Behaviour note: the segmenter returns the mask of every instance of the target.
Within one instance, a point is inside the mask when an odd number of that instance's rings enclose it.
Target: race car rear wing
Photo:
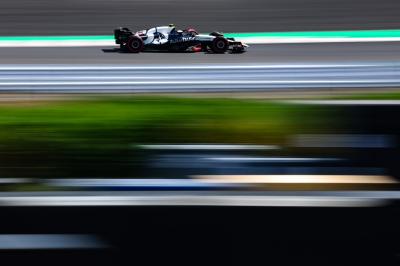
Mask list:
[[[126,43],[129,37],[133,35],[132,31],[130,29],[122,27],[119,28],[114,30],[114,36],[116,44],[119,44]]]

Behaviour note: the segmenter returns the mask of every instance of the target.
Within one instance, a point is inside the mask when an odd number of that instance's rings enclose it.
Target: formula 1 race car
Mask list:
[[[232,38],[227,38],[222,34],[218,32],[213,32],[208,35],[204,35],[200,34],[195,30],[191,28],[183,30],[177,30],[173,24],[168,25],[170,26],[164,26],[156,27],[145,30],[134,32],[127,28],[121,28],[114,30],[114,35],[116,43],[119,44],[122,51],[127,51],[133,53],[138,53],[145,50],[162,51],[182,52],[186,51],[199,52],[204,51],[202,52],[224,53],[229,50],[233,53],[243,53],[248,45],[245,44]]]

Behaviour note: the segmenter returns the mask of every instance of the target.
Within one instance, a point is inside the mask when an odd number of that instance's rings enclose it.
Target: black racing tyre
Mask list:
[[[130,36],[126,45],[129,51],[129,52],[134,53],[138,53],[142,51],[143,51],[144,47],[144,43],[142,39],[140,37],[136,36]]]
[[[229,46],[228,40],[226,38],[222,37],[216,37],[212,42],[211,46],[211,50],[215,53],[224,53],[228,50]]]

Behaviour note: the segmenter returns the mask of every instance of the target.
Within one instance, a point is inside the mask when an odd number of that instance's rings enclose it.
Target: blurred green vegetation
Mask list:
[[[137,148],[137,144],[162,143],[190,143],[285,144],[288,135],[303,132],[320,133],[337,127],[336,121],[337,113],[332,107],[297,105],[251,100],[150,97],[106,97],[89,100],[59,101],[30,104],[0,105],[0,177],[9,177],[143,177],[145,171],[146,155]]]

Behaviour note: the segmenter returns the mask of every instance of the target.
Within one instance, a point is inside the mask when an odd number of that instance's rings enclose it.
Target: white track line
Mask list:
[[[24,47],[96,47],[115,46],[115,42],[111,40],[101,40],[103,41],[93,40],[86,41],[78,40],[71,40],[49,41],[44,41],[38,40],[36,41],[0,41],[0,47],[4,48],[19,47],[23,48]]]
[[[366,67],[375,67],[379,66],[392,67],[400,67],[400,64],[285,64],[275,65],[271,64],[267,65],[263,64],[256,64],[242,65],[238,64],[232,65],[183,65],[171,65],[149,66],[131,66],[123,65],[119,66],[109,65],[100,66],[92,65],[0,65],[0,71],[41,71],[45,70],[52,71],[64,70],[68,71],[81,70],[123,70],[153,70],[157,71],[172,70],[216,70],[245,69],[284,69],[288,68],[295,69],[301,69],[306,68],[310,69],[317,68],[343,68]]]
[[[400,37],[362,37],[358,38],[346,37],[326,37],[322,38],[314,37],[240,37],[236,39],[247,44],[266,44],[303,43],[339,43],[362,42],[395,42],[400,41]],[[113,40],[27,40],[4,40],[0,42],[0,47],[93,47],[116,46],[115,41]]]
[[[359,80],[336,80],[332,81],[328,80],[297,80],[293,81],[289,80],[285,81],[249,80],[240,80],[236,81],[228,80],[224,80],[212,81],[208,80],[196,81],[104,81],[98,82],[76,81],[64,82],[66,81],[58,82],[0,82],[0,86],[7,86],[11,87],[18,86],[88,86],[131,85],[192,85],[246,85],[250,84],[263,85],[276,85],[299,84],[320,84],[355,84],[396,83],[400,83],[400,78],[398,79],[389,79],[381,80],[377,79]]]
[[[249,44],[270,44],[299,43],[297,44],[306,43],[341,43],[364,42],[395,42],[400,41],[400,37],[387,37],[381,38],[377,37],[367,38],[335,37],[317,38],[309,37],[311,38],[303,37],[287,37],[289,38],[283,37],[250,37],[248,38],[237,38],[237,39]]]

